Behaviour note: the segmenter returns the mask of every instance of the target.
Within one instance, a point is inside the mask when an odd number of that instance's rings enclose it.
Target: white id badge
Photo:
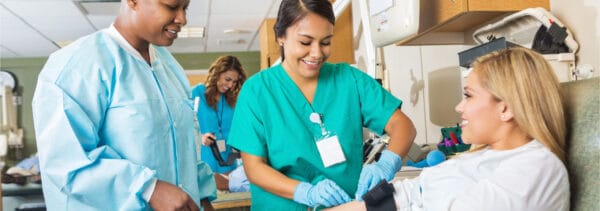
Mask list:
[[[226,148],[225,140],[219,140],[215,143],[217,143],[217,146],[219,150],[219,152],[223,152],[227,149]]]
[[[324,167],[328,167],[338,163],[344,162],[346,159],[338,139],[337,135],[326,137],[316,142]]]

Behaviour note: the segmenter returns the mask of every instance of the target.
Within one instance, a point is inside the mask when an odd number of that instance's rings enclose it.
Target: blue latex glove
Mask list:
[[[381,156],[378,162],[366,165],[362,170],[359,180],[357,191],[355,194],[355,199],[361,201],[363,195],[378,184],[380,181],[384,179],[388,182],[392,180],[396,172],[399,171],[402,165],[402,161],[401,157],[394,153],[388,150],[384,150],[381,154]]]
[[[296,202],[307,205],[310,207],[314,207],[319,206],[329,207],[352,201],[348,194],[333,181],[328,179],[325,179],[314,185],[304,182],[302,182],[295,188],[293,200]]]

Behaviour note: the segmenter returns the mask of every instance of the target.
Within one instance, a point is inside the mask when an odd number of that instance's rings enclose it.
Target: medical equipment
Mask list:
[[[589,71],[585,68],[580,72],[581,68],[576,67],[575,55],[578,50],[578,44],[571,33],[562,22],[549,12],[543,8],[529,8],[510,15],[496,22],[484,26],[476,30],[473,34],[473,38],[476,42],[488,46],[484,48],[478,46],[459,53],[459,58],[461,66],[466,67],[478,56],[500,49],[517,45],[532,49],[542,54],[547,61],[551,64],[560,82],[564,82],[584,78]]]
[[[373,44],[377,47],[383,47],[415,34],[417,33],[419,25],[420,1],[416,0],[370,0],[368,3],[368,8],[369,32],[370,32]]]
[[[458,53],[459,55],[459,66],[466,68],[470,68],[473,61],[479,57],[494,51],[496,51],[516,46],[520,46],[511,42],[507,41],[505,37],[501,37],[496,39],[495,39],[488,42],[469,49]]]
[[[8,71],[2,70],[0,73],[0,93],[2,112],[2,121],[0,127],[0,157],[4,158],[8,153],[8,149],[14,149],[14,159],[18,160],[22,159],[23,137],[23,130],[17,126],[17,106],[22,104],[22,97],[15,93],[18,88],[18,82],[15,75]]]
[[[418,32],[420,11],[420,1],[416,0],[407,0],[403,1],[393,0],[359,0],[359,6],[361,18],[361,26],[364,31],[362,34],[366,43],[365,45],[366,55],[366,71],[371,77],[382,79],[384,88],[389,89],[389,82],[386,75],[384,60],[383,55],[384,55],[382,47],[411,36]]]
[[[389,136],[385,135],[381,137],[376,136],[366,140],[363,145],[363,165],[369,164],[378,160],[381,155],[381,152],[386,148],[389,141]],[[406,163],[410,162],[418,162],[424,160],[428,154],[432,150],[429,145],[420,145],[413,143],[406,156]]]
[[[414,35],[418,32],[420,12],[420,1],[416,0],[407,0],[403,1],[395,0],[359,0],[358,5],[360,10],[361,26],[364,31],[362,35],[365,41],[366,61],[366,73],[380,82],[385,90],[390,90],[388,71],[386,71],[383,47]],[[365,165],[374,161],[380,153],[387,145],[383,143],[372,142],[370,143],[365,143],[363,162]]]
[[[438,150],[431,150],[427,155],[426,159],[422,160],[418,162],[414,162],[409,160],[407,162],[407,166],[417,167],[418,168],[429,167],[434,166],[446,160],[446,157],[444,153]]]
[[[456,126],[448,127],[441,128],[442,139],[437,145],[437,149],[444,153],[445,155],[450,156],[469,150],[472,144],[465,144],[462,140],[461,136],[462,130],[458,124]]]
[[[385,149],[390,138],[386,135],[379,137],[378,136],[374,136],[366,141],[363,145],[363,165],[365,165],[369,164],[378,160],[382,151]]]

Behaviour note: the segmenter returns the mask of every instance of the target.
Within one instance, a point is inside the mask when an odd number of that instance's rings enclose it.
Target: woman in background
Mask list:
[[[461,118],[462,138],[467,143],[484,146],[469,153],[463,154],[431,168],[425,168],[419,177],[394,183],[393,199],[387,203],[376,203],[375,207],[385,207],[394,206],[399,210],[569,210],[569,180],[564,163],[566,128],[558,81],[551,67],[541,55],[531,50],[523,48],[512,48],[486,55],[476,60],[472,66],[473,70],[467,77],[464,92],[465,97],[456,107],[456,111],[462,114]],[[330,210],[365,210],[365,202],[355,201]]]
[[[217,58],[211,65],[208,71],[208,76],[205,83],[196,85],[192,90],[192,95],[194,99],[199,98],[199,104],[198,111],[196,114],[200,125],[201,139],[202,144],[201,149],[201,159],[210,166],[213,172],[220,174],[227,174],[232,171],[238,166],[236,162],[225,165],[219,164],[209,145],[216,143],[219,149],[220,156],[226,161],[233,149],[227,145],[227,139],[229,135],[234,109],[240,89],[247,77],[245,72],[238,58],[229,55]]]

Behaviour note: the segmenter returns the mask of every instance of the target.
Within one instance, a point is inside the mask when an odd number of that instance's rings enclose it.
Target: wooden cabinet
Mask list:
[[[280,53],[279,46],[277,43],[275,34],[273,29],[276,19],[271,18],[269,19],[265,19],[262,24],[259,31],[260,37],[260,69],[264,69],[270,66],[280,57]]]
[[[419,33],[396,43],[398,45],[448,44],[458,44],[465,43],[464,40],[472,38],[466,38],[464,33],[498,17],[514,12],[533,7],[541,7],[549,10],[550,7],[549,0],[422,0],[420,4],[420,14]]]
[[[352,18],[351,5],[344,10],[340,16],[336,18],[336,23],[334,26],[334,36],[332,40],[331,53],[328,62],[336,63],[339,62],[346,62],[351,64],[355,64],[353,41]],[[277,44],[273,28],[276,21],[275,19],[265,19],[262,24],[260,30],[260,51],[261,63],[260,68],[264,69],[270,66],[280,58],[280,52],[279,45]]]
[[[205,83],[208,76],[208,75],[187,75],[189,82],[192,87],[200,83]]]

